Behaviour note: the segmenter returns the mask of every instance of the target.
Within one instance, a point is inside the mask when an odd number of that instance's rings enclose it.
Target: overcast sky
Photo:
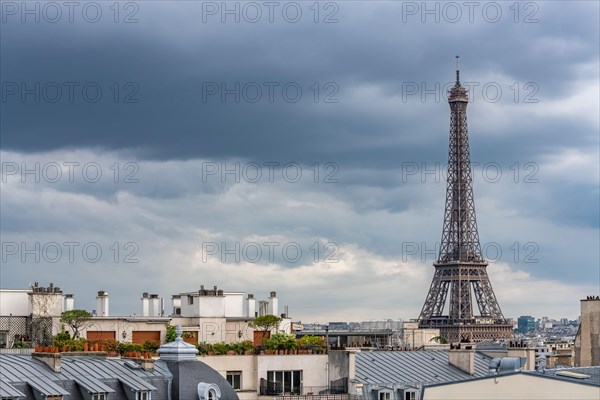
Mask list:
[[[210,2],[176,1],[50,3],[2,1],[0,31],[2,189],[1,194],[2,288],[26,288],[34,280],[45,286],[50,282],[75,295],[76,308],[94,309],[97,290],[109,291],[112,315],[141,313],[140,294],[147,291],[166,297],[206,286],[251,293],[261,300],[273,289],[296,321],[315,322],[418,317],[431,281],[442,229],[449,122],[446,90],[455,78],[455,55],[460,54],[461,79],[469,91],[468,119],[478,226],[492,284],[505,316],[515,318],[521,315],[577,318],[580,298],[600,292],[599,208],[600,10],[597,1],[473,2],[402,2],[386,1]]]

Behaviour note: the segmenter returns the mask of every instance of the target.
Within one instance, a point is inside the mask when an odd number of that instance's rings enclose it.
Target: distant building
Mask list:
[[[535,332],[535,318],[531,316],[520,316],[518,319],[518,329],[517,327],[518,332],[525,335],[531,333]]]
[[[575,341],[575,357],[574,364],[581,367],[590,366],[596,366],[600,365],[600,296],[589,296],[585,299],[581,300],[581,323]]]
[[[375,320],[359,322],[330,322],[326,324],[320,324],[314,323],[304,324],[297,322],[293,324],[293,332],[298,337],[310,335],[313,336],[320,336],[328,338],[328,345],[330,349],[361,348],[388,349],[401,347],[402,321],[389,320]]]

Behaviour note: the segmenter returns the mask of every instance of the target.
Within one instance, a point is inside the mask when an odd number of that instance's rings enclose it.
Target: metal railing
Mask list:
[[[355,395],[351,394],[317,394],[295,395],[292,394],[288,395],[282,395],[275,398],[278,400],[362,400],[362,396]]]
[[[23,355],[29,355],[33,353],[35,349],[31,348],[0,348],[0,354],[4,354]]]
[[[260,381],[260,396],[278,396],[290,400],[319,399],[336,400],[339,398],[333,397],[314,397],[317,396],[332,396],[347,395],[348,390],[348,386],[343,384],[327,386],[297,386],[285,385],[275,382],[270,382],[263,378]],[[347,399],[349,397],[343,397],[343,399]]]

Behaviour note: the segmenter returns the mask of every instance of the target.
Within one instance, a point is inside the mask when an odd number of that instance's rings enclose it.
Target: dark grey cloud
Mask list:
[[[275,154],[290,160],[305,160],[326,155],[338,162],[378,164],[413,158],[433,159],[446,125],[447,108],[429,95],[423,104],[419,93],[397,103],[397,111],[386,110],[382,119],[378,107],[407,91],[406,83],[423,83],[428,87],[453,81],[452,54],[462,52],[464,60],[464,80],[478,82],[472,110],[486,101],[478,88],[494,80],[490,73],[504,75],[502,104],[511,103],[513,79],[522,87],[527,81],[537,84],[540,109],[551,99],[567,95],[578,72],[570,66],[597,61],[595,26],[587,10],[590,5],[560,5],[542,2],[534,24],[514,23],[508,8],[499,23],[487,23],[480,15],[473,23],[421,22],[419,16],[411,16],[402,24],[402,4],[377,3],[371,13],[361,14],[364,3],[339,3],[338,24],[315,24],[308,17],[293,25],[280,19],[274,23],[222,23],[215,17],[202,24],[202,4],[185,4],[175,8],[164,3],[141,3],[138,24],[115,24],[107,18],[96,24],[19,24],[10,19],[3,26],[2,60],[3,82],[97,82],[103,90],[103,98],[95,105],[83,100],[80,92],[73,104],[63,101],[53,104],[16,101],[13,95],[3,105],[3,149],[43,150],[77,146],[99,146],[111,149],[134,148],[142,158],[181,159],[200,157],[271,157]],[[216,94],[203,103],[203,86],[207,81],[227,84],[257,82],[298,83],[304,95],[297,105],[284,101],[278,89],[274,104],[265,101],[236,103],[230,94],[223,104]],[[545,147],[572,144],[560,124],[547,125],[541,116],[536,127],[546,130],[544,144],[517,120],[507,128],[513,133],[482,145],[507,151],[519,136],[519,157],[545,151]],[[339,104],[312,103],[312,83],[334,82],[339,91],[333,96]],[[598,141],[590,125],[573,126],[584,146]],[[112,83],[119,82],[120,97],[129,93],[140,102],[133,104],[114,104]],[[366,86],[380,89],[378,105],[355,91]],[[530,92],[520,87],[519,102]],[[331,92],[320,87],[320,98]],[[413,135],[423,136],[415,146]],[[478,126],[480,132],[494,127]],[[81,35],[81,40],[73,40],[74,33]],[[496,158],[508,152],[495,151]],[[138,86],[123,87],[129,81]],[[45,131],[43,137],[34,132]]]

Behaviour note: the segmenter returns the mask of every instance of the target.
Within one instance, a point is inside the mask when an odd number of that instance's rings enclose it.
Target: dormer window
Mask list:
[[[389,392],[379,392],[379,400],[391,400],[391,393]]]
[[[151,400],[151,392],[147,391],[139,391],[141,392],[137,392],[136,399],[137,400]]]
[[[221,389],[215,384],[211,384],[202,382],[198,384],[197,392],[199,400],[220,400],[221,396]]]
[[[107,394],[105,393],[94,393],[96,394],[92,394],[91,399],[94,400],[107,400]]]

